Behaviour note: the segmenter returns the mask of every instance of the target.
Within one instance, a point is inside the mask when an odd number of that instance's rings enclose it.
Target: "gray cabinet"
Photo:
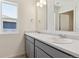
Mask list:
[[[34,41],[30,41],[30,39],[34,39],[33,40],[35,39],[28,37],[30,36],[26,36],[25,41],[26,39],[26,53],[27,57],[32,58],[34,58]]]
[[[75,57],[67,53],[56,48],[47,44],[43,42],[38,40],[26,35],[25,37],[26,47],[26,53],[29,58],[73,58]]]
[[[55,58],[72,58],[73,56],[64,52],[53,47],[51,47],[44,43],[37,40],[35,41],[35,45],[42,49],[44,51],[49,55]]]
[[[35,58],[50,58],[50,56],[48,56],[45,52],[40,49],[36,47],[35,48]]]

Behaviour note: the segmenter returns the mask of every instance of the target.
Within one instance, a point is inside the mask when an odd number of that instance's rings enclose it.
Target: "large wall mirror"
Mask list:
[[[36,9],[36,17],[37,23],[36,21],[37,25],[36,23],[37,27],[37,30],[42,31],[46,31],[52,33],[50,32],[59,31],[76,32],[79,32],[79,0],[36,0],[36,6],[37,4]]]

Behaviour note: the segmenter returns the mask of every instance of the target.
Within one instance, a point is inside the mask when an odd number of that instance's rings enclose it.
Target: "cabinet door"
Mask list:
[[[35,43],[35,45],[42,49],[44,51],[51,56],[55,58],[72,58],[75,57],[62,51],[53,47],[51,47],[47,45],[46,44],[36,40]]]
[[[28,40],[26,40],[26,53],[29,58],[34,58],[34,44],[32,43]]]
[[[50,58],[50,56],[48,56],[45,52],[40,49],[36,47],[35,48],[35,58]]]

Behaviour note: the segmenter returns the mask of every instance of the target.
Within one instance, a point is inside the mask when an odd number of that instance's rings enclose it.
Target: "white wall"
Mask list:
[[[23,38],[25,29],[26,31],[31,30],[29,31],[34,30],[35,30],[35,20],[34,14],[35,16],[34,11],[34,7],[32,7],[33,5],[33,0],[19,0],[19,9],[18,7],[19,11],[18,14],[19,12],[19,17],[18,21],[19,19],[18,23],[19,29],[19,33],[15,34],[0,34],[0,59],[2,57],[6,58],[4,57],[12,57],[23,54],[25,53],[24,48],[25,50],[24,43],[25,45]],[[32,18],[34,19],[31,23],[30,21],[31,17]]]
[[[22,35],[18,34],[13,34],[15,35],[12,34],[8,35],[10,34],[6,35],[7,34],[3,35],[5,34],[2,35],[1,33],[0,38],[0,58],[3,57],[1,58],[9,57],[13,57],[19,55],[24,54],[24,44],[23,40]]]
[[[54,6],[53,8],[54,4],[54,0],[47,0],[47,23],[48,21],[47,25],[48,29],[47,27],[47,32],[51,33],[55,31],[55,25],[54,12]]]
[[[22,16],[21,17],[23,18],[20,20],[23,20],[22,24],[23,23],[22,27],[26,28],[25,29],[25,31],[36,31],[36,15],[35,11],[36,13],[35,5],[36,7],[35,0],[22,0],[21,4],[22,2],[24,3],[22,4],[21,5],[21,10],[22,14],[21,12]]]

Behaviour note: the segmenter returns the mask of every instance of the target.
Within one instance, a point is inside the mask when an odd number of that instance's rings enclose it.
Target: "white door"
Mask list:
[[[60,17],[59,25],[60,23],[59,27],[61,31],[69,31],[69,15],[61,14]]]

